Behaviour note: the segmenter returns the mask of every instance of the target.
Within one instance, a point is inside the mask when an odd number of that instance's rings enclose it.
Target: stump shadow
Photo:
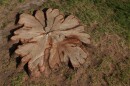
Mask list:
[[[11,41],[11,37],[14,36],[14,32],[24,26],[22,25],[20,25],[18,24],[19,18],[21,14],[19,13],[17,13],[15,19],[15,23],[13,23],[17,26],[15,27],[11,30],[10,29],[10,34],[8,36],[7,40],[8,42]],[[13,54],[14,54],[16,49],[17,49],[19,45],[23,45],[22,44],[19,40],[19,42],[13,44],[9,49],[9,55],[11,60]],[[19,56],[17,56],[13,58],[17,58],[15,59],[16,61],[16,68],[18,68],[18,67],[21,63],[21,59],[23,58]],[[28,63],[26,63],[23,68],[28,75],[30,75],[30,73],[28,67]]]

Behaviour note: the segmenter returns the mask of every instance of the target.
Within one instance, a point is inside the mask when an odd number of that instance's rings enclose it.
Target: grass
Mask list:
[[[0,5],[7,5],[9,2],[9,0],[0,0]]]
[[[0,0],[0,5],[5,6],[3,5],[8,5],[10,2],[10,0]],[[17,2],[21,3],[25,2],[25,0],[17,0]]]
[[[21,3],[22,3],[26,0],[17,0]]]
[[[61,11],[66,14],[64,15],[68,15],[72,14],[78,17],[82,23],[83,24],[87,27],[90,27],[90,24],[94,23],[95,21],[99,24],[98,25],[95,30],[88,30],[88,32],[91,36],[92,38],[92,42],[93,40],[95,44],[96,43],[99,41],[100,37],[104,36],[104,34],[116,34],[125,42],[121,42],[127,44],[130,46],[130,10],[130,1],[128,0],[61,0],[58,2],[56,2],[48,0],[46,3],[44,3],[42,8],[40,9],[47,8],[56,8],[61,10]],[[115,75],[113,73],[113,76],[107,78],[109,85],[113,85],[115,86],[116,84],[119,85],[128,85],[129,80],[128,71],[129,73],[128,69],[122,70],[118,69],[118,66],[115,72],[114,71]],[[100,72],[101,71],[107,71],[110,69],[108,68],[99,67],[97,70]],[[109,59],[104,61],[105,62],[111,62],[111,59],[107,58]],[[117,75],[119,76],[118,79],[119,78],[118,80],[116,74]],[[102,63],[103,66],[106,63]],[[129,64],[128,62],[127,64]],[[118,83],[120,84],[117,84]]]
[[[40,9],[49,8],[56,8],[58,9],[66,15],[68,15],[72,14],[78,17],[83,25],[87,28],[89,28],[85,30],[91,35],[92,40],[94,44],[98,43],[100,38],[106,34],[117,34],[124,42],[130,46],[130,0],[60,0],[57,2],[53,0],[47,0]],[[119,83],[121,85],[127,86],[129,83],[129,73],[130,71],[128,67],[123,69],[124,70],[120,69],[120,65],[115,67],[117,68],[116,69],[112,76],[106,78],[110,86],[114,86],[119,85],[116,83]],[[100,67],[94,68],[93,68],[92,72],[91,70],[92,74],[94,70],[95,75],[101,72],[105,72],[109,70],[108,64],[111,62],[116,62],[111,59],[113,57],[105,56],[104,57],[103,62],[98,66]],[[23,73],[19,73],[17,76],[12,78],[11,86],[22,86],[23,83],[21,82],[24,74]],[[73,74],[68,73],[70,74],[65,74],[66,79],[71,81],[73,78]],[[9,1],[10,0],[0,0],[0,5],[8,5]],[[96,29],[91,28],[91,24],[92,24],[96,21],[98,24],[98,26],[96,26]],[[32,8],[28,11],[32,14],[35,9]],[[22,3],[26,0],[18,0],[19,3]],[[2,27],[3,29],[6,25],[6,23],[3,23]],[[129,63],[129,59],[126,63],[127,66]],[[98,82],[98,78],[94,80]],[[21,13],[24,11],[20,10],[20,14]],[[121,43],[123,43],[122,41]],[[101,58],[100,56],[99,58]],[[92,29],[94,30],[91,30]]]
[[[23,81],[22,83],[23,79],[24,75],[25,77],[25,73],[21,72],[16,75],[18,76],[14,76],[11,81],[11,86],[23,86]]]
[[[3,29],[6,27],[6,23],[5,22],[3,23],[2,24],[0,28]]]
[[[9,3],[9,0],[0,0],[0,5],[5,5]]]
[[[99,25],[97,28],[97,30],[93,32],[92,33],[93,38],[98,38],[102,35],[107,32],[110,33],[115,33],[121,36],[126,40],[129,40],[130,35],[129,35],[128,31],[130,27],[130,14],[129,10],[130,6],[130,1],[124,0],[127,2],[125,2],[122,0],[112,0],[108,1],[102,0],[68,0],[66,1],[62,0],[61,2],[57,3],[54,2],[49,0],[48,2],[43,5],[44,9],[45,7],[47,8],[51,7],[52,8],[57,8],[59,9],[67,15],[72,14],[76,15],[83,23],[83,24],[88,25],[91,23],[94,23],[92,22],[97,21]],[[95,34],[96,34],[95,37],[94,34]]]

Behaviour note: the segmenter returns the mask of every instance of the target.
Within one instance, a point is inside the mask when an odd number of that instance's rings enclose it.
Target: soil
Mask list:
[[[20,26],[16,24],[18,19],[18,15],[23,12],[30,13],[32,13],[34,10],[41,9],[42,4],[46,2],[42,0],[36,1],[38,0],[25,0],[25,1],[21,3],[17,0],[13,0],[8,3],[10,4],[2,5],[0,7],[0,36],[0,86],[129,86],[130,84],[130,77],[129,79],[130,73],[130,65],[129,50],[127,45],[125,42],[126,40],[121,37],[117,34],[106,33],[104,34],[100,37],[98,42],[95,41],[94,38],[91,38],[92,43],[91,44],[86,46],[90,54],[90,56],[86,59],[86,63],[79,68],[71,68],[65,65],[56,70],[52,70],[50,75],[46,76],[45,77],[43,73],[39,78],[36,78],[30,77],[24,69],[24,67],[20,72],[18,67],[17,69],[17,67],[19,62],[19,58],[14,52],[18,45],[11,41],[10,38],[15,30]],[[94,26],[92,23],[87,30],[90,34],[93,30],[92,29],[93,27],[95,31],[96,26],[94,22]]]

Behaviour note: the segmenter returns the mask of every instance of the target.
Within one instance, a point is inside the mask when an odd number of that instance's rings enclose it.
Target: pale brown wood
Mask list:
[[[24,63],[24,64],[28,62],[28,65],[29,69],[32,73],[33,75],[33,72],[37,73],[36,75],[40,74],[39,73],[39,71],[41,72],[46,71],[48,65],[52,69],[62,64],[61,63],[67,63],[70,61],[73,67],[78,67],[84,63],[86,58],[87,58],[88,54],[82,47],[84,46],[83,43],[88,44],[90,44],[90,37],[88,34],[84,33],[84,26],[80,25],[79,21],[75,16],[71,15],[64,19],[64,16],[60,14],[59,10],[57,9],[51,9],[51,8],[46,11],[46,17],[48,18],[45,18],[43,11],[38,10],[35,15],[35,16],[30,15],[25,13],[21,14],[20,18],[18,23],[24,25],[23,27],[19,29],[14,32],[15,35],[10,39],[14,40],[18,40],[22,42],[22,43],[15,52],[22,57],[22,63]],[[47,25],[45,27],[45,23],[46,21]]]

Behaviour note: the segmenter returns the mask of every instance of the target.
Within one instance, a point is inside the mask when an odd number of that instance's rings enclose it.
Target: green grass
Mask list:
[[[116,34],[120,36],[121,38],[125,43],[130,45],[130,0],[59,0],[59,2],[55,2],[51,0],[47,0],[47,2],[45,2],[41,8],[41,9],[48,8],[56,8],[58,9],[66,15],[68,15],[72,14],[78,17],[83,25],[85,25],[86,28],[91,26],[89,25],[93,23],[96,21],[98,24],[99,25],[95,29],[91,31],[86,29],[91,36],[92,40],[95,43],[99,42],[100,37],[104,36],[104,34]],[[129,68],[124,68],[126,69],[122,70],[117,66],[115,71],[113,75],[111,77],[107,77],[108,82],[110,86],[114,86],[118,84],[116,83],[123,83],[123,85],[128,85],[129,77],[129,75],[128,75],[130,71]],[[111,62],[116,63],[108,56],[106,57],[104,57],[103,61],[99,67],[92,69],[95,71],[95,75],[99,73],[100,72],[105,71],[105,72],[109,70],[108,64]],[[13,77],[11,81],[11,86],[22,86],[22,79],[24,74],[22,73],[20,73],[16,76],[18,77]],[[72,74],[68,73],[70,74],[65,74],[66,79],[68,80],[72,80],[73,78],[73,74],[71,73]],[[9,1],[10,0],[0,0],[0,5],[8,5]],[[35,9],[32,8],[28,11],[32,14]],[[18,3],[22,3],[26,0],[18,0]],[[6,23],[4,23],[3,22],[2,27],[3,29],[6,25]],[[21,10],[23,9],[19,10],[19,14],[20,13],[24,12]],[[107,66],[103,66],[104,64],[107,65]],[[119,76],[119,80],[117,79]],[[127,64],[129,64],[128,62]],[[93,74],[93,71],[92,72]]]
[[[21,3],[22,3],[26,0],[17,0]]]
[[[10,0],[0,0],[0,5],[8,5],[10,2]],[[25,0],[17,0],[17,2],[21,3],[25,2]]]
[[[129,44],[130,46],[130,0],[60,0],[60,2],[56,2],[48,0],[48,2],[44,3],[42,8],[40,9],[47,8],[56,8],[61,10],[65,15],[69,15],[72,14],[78,17],[82,23],[83,24],[89,27],[91,23],[95,22],[95,20],[98,24],[98,25],[95,30],[89,32],[89,30],[88,30],[87,34],[88,32],[91,36],[93,41],[98,42],[101,36],[102,38],[102,36],[107,33],[110,34],[116,34],[120,36],[120,37],[124,42],[121,43]],[[119,83],[119,85],[128,85],[129,80],[128,71],[129,73],[128,69],[122,70],[118,69],[113,73],[117,73],[118,77],[119,75],[119,80],[118,80],[116,75],[114,75],[112,76],[107,78],[109,85],[114,86],[115,84],[118,85],[117,83]],[[103,69],[102,67],[98,67],[100,68],[96,70],[100,71],[104,70],[107,71],[108,69],[109,68]],[[111,62],[112,61],[106,60],[107,61]],[[127,64],[129,64],[128,62]]]
[[[25,77],[25,73],[21,72],[22,73],[18,73],[17,76],[14,76],[11,81],[11,86],[23,86],[23,81],[22,83],[23,79],[24,75]]]
[[[5,5],[9,3],[9,0],[0,0],[0,5]]]
[[[48,2],[43,5],[43,8],[49,8],[49,7],[53,8],[57,8],[61,10],[61,11],[65,13],[65,15],[73,14],[77,16],[81,21],[83,24],[88,25],[93,22],[96,21],[99,23],[99,27],[98,25],[97,30],[92,32],[92,36],[94,36],[95,40],[105,33],[107,32],[110,33],[115,33],[119,35],[125,39],[125,40],[129,40],[130,34],[129,36],[128,31],[130,28],[130,11],[129,13],[130,5],[130,1],[124,0],[127,2],[123,2],[123,0],[111,0],[107,1],[103,0],[65,0],[67,1],[62,0],[61,2],[57,3],[54,2],[49,0]],[[95,36],[93,35],[96,34]]]

